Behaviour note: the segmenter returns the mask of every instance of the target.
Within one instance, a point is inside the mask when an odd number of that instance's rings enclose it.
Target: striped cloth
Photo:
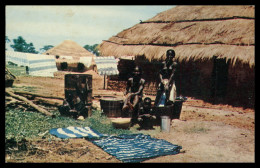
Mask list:
[[[6,63],[11,62],[17,64],[17,66],[27,66],[29,75],[34,76],[39,76],[54,77],[54,75],[53,73],[58,71],[56,65],[55,59],[53,55],[45,55],[39,54],[27,53],[11,51],[5,51]]]
[[[114,58],[116,57],[110,56],[105,57],[97,56],[99,57],[95,57],[94,59],[97,66],[98,73],[101,75],[118,75],[119,73],[118,68],[117,70],[118,60]]]
[[[102,134],[95,130],[89,127],[68,127],[66,128],[54,128],[49,131],[51,134],[63,139],[68,138],[80,138],[84,137],[102,149],[109,154],[116,157],[119,160],[126,163],[137,162],[141,162],[145,160],[160,156],[178,154],[183,147],[176,145],[172,144],[166,140],[153,138],[149,135],[139,134],[123,134],[116,136]]]
[[[178,154],[182,148],[181,146],[175,145],[165,140],[152,138],[148,135],[140,134],[132,134],[130,135],[122,134],[118,136],[111,136],[97,140],[92,141],[92,143],[98,146],[111,155],[115,156],[118,160],[120,160],[125,163],[130,162],[141,162],[145,160],[160,156]]]
[[[71,127],[61,128],[54,128],[49,131],[50,133],[51,134],[63,139],[70,138],[80,138],[85,137],[91,139],[96,138],[100,138],[105,136],[105,134],[102,134],[95,130],[89,127],[77,127],[69,126]]]

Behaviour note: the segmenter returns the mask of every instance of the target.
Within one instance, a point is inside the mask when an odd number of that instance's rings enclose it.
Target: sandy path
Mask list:
[[[253,109],[244,109],[236,107],[232,107],[225,105],[212,105],[199,100],[189,98],[188,101],[183,104],[180,120],[173,120],[170,133],[159,133],[155,136],[160,139],[164,139],[174,144],[182,146],[181,154],[164,156],[144,161],[147,162],[255,162],[255,113]],[[56,142],[66,147],[68,144],[72,146],[79,144],[79,143],[88,147],[92,154],[87,154],[80,156],[75,154],[75,156],[66,161],[66,155],[57,155],[60,157],[52,158],[55,157],[50,151],[45,157],[44,162],[51,162],[55,160],[55,162],[120,162],[89,142],[82,142],[82,139],[77,139],[66,144],[64,141]],[[24,77],[15,82],[15,87],[32,86],[36,87],[35,92],[48,95],[64,97],[64,80],[55,78],[28,77]],[[26,160],[30,162],[36,162],[40,160],[36,155]],[[117,91],[107,91],[107,95],[111,92],[112,96]],[[58,149],[52,148],[53,152]],[[94,105],[98,105],[97,100]],[[83,152],[80,148],[78,152]]]

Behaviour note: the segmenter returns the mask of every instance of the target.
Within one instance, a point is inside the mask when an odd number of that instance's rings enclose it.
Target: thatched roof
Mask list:
[[[66,40],[64,41],[58,45],[50,49],[43,53],[44,54],[54,55],[63,56],[73,56],[75,59],[75,57],[94,56],[94,54],[93,54],[75,42],[70,40]]]
[[[176,53],[176,58],[180,61],[185,61],[191,59],[209,59],[214,56],[225,57],[231,60],[234,65],[237,60],[239,60],[252,66],[255,64],[254,58],[255,42],[255,6],[178,6],[160,13],[154,17],[123,31],[103,42],[99,46],[99,50],[101,51],[101,55],[118,57],[125,56],[143,56],[149,60],[158,60],[165,59],[165,54],[168,49],[174,49]]]

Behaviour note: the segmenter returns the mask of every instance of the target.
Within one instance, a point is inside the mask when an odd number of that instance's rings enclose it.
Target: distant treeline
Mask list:
[[[16,37],[18,38],[12,40],[13,44],[10,44],[10,47],[14,49],[12,50],[19,52],[34,53],[39,54],[37,53],[42,53],[54,47],[53,45],[46,45],[41,48],[40,47],[40,51],[37,51],[34,46],[32,42],[31,43],[27,43],[25,39],[21,36]],[[99,56],[99,52],[97,48],[98,44],[91,45],[87,45],[87,44],[82,47],[91,52],[97,56]],[[5,42],[7,46],[12,41],[7,37],[9,36],[5,36]]]

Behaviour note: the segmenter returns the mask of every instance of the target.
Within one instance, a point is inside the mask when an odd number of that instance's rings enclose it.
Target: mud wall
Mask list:
[[[237,63],[236,66],[232,67],[230,65],[229,70],[229,75],[228,86],[227,91],[228,89],[227,96],[227,103],[235,106],[239,106],[241,105],[246,108],[254,108],[255,104],[255,68],[253,67],[251,68],[247,65],[241,63]]]
[[[237,62],[234,66],[230,64],[228,67],[228,78],[226,82],[226,92],[225,96],[221,97],[216,96],[212,97],[212,89],[214,89],[212,85],[213,78],[212,73],[214,65],[213,58],[208,60],[191,60],[187,61],[179,62],[175,73],[175,77],[177,92],[177,96],[183,96],[192,97],[206,101],[215,104],[227,104],[247,108],[254,108],[255,100],[255,70],[247,65]],[[159,79],[159,75],[158,73],[161,65],[157,62],[153,63],[142,61],[137,61],[136,64],[143,68],[143,77],[146,81],[144,93],[148,95],[156,95],[157,88]],[[108,82],[108,88],[112,90],[125,91],[126,80],[110,79]]]

